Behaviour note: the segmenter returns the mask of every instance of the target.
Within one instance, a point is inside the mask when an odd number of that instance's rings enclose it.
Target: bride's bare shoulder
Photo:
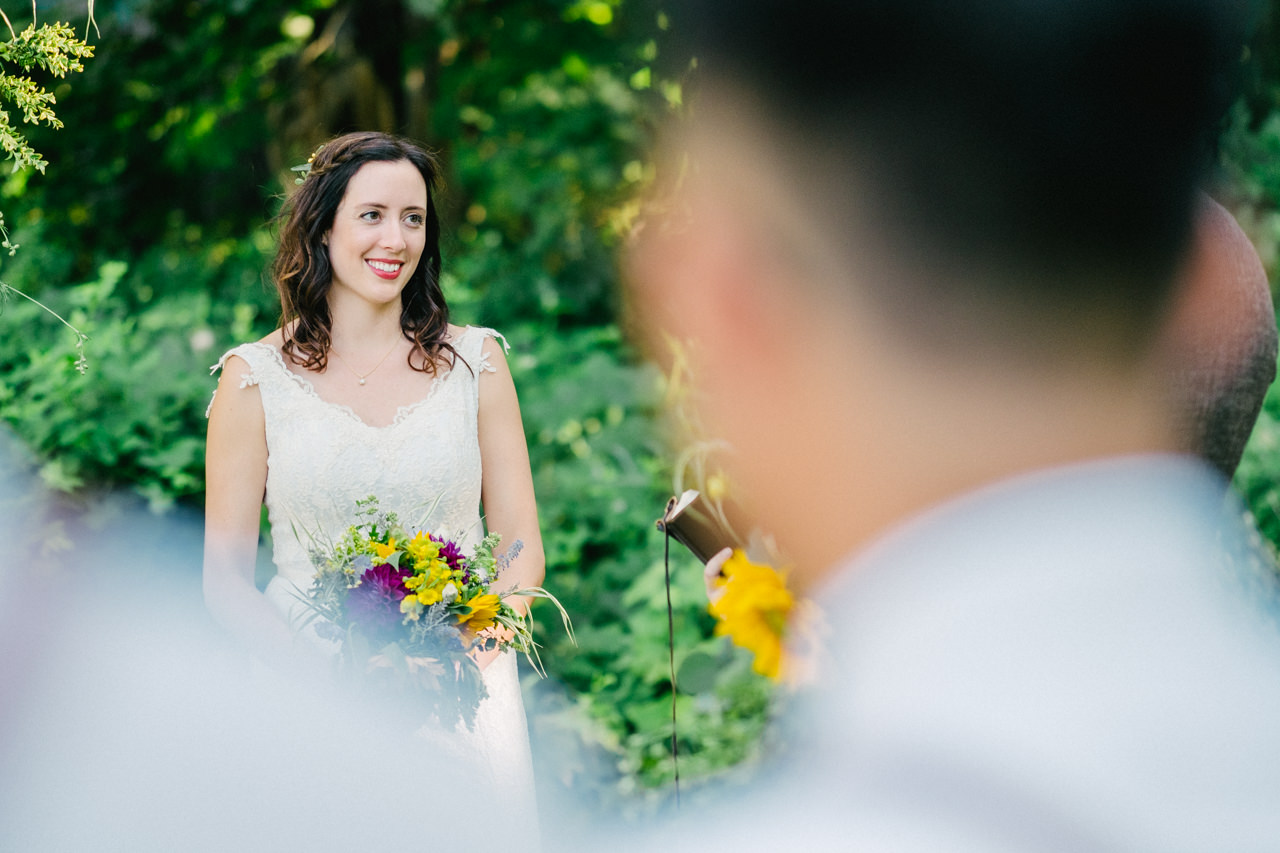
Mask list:
[[[258,343],[270,345],[278,350],[282,349],[284,342],[284,331],[281,327],[277,329],[260,339]]]

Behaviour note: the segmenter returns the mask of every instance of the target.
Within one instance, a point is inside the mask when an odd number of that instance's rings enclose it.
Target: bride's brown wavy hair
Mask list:
[[[323,144],[312,157],[310,170],[297,191],[285,203],[279,215],[279,245],[271,270],[282,304],[283,354],[306,369],[324,370],[331,345],[331,324],[328,298],[333,272],[325,240],[352,177],[365,163],[407,161],[419,171],[427,187],[425,245],[417,267],[402,292],[401,328],[405,337],[416,345],[407,358],[412,369],[434,375],[439,365],[451,366],[459,355],[447,341],[449,312],[441,289],[440,225],[434,198],[439,172],[438,162],[429,152],[409,140],[383,133],[365,132],[342,135]]]

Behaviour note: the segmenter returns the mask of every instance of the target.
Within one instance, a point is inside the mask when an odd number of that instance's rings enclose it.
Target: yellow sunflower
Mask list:
[[[458,621],[473,633],[477,633],[487,628],[492,627],[499,612],[501,600],[497,594],[487,593],[476,596],[468,601],[465,606],[469,608],[469,611],[457,614]]]
[[[710,611],[718,620],[715,629],[716,635],[727,635],[736,644],[754,653],[753,670],[776,681],[781,672],[783,661],[783,642],[789,617],[795,602],[781,574],[771,567],[751,562],[741,550],[735,550],[723,568],[723,594],[711,604]]]

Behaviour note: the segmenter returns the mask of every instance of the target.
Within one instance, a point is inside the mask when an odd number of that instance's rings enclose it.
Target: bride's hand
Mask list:
[[[501,647],[496,647],[487,651],[476,649],[469,653],[481,671],[485,670],[501,653]]]
[[[498,641],[490,650],[484,650],[478,647],[474,649],[469,653],[481,671],[493,662],[501,652],[504,645],[512,640],[513,636],[512,631],[494,625],[479,632],[478,637],[482,639],[493,639]]]
[[[721,581],[723,577],[723,567],[732,553],[732,549],[726,547],[709,559],[704,568],[704,583],[709,602],[713,604],[723,595],[724,591]]]

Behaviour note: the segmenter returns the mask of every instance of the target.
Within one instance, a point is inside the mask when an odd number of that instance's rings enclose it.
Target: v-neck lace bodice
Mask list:
[[[392,421],[384,425],[372,424],[362,417],[349,406],[325,400],[316,390],[313,383],[307,378],[288,368],[281,353],[275,346],[260,342],[245,346],[262,347],[270,354],[278,365],[299,387],[305,393],[323,404],[345,414],[358,423],[373,429],[383,429],[393,427],[399,424],[415,411],[429,403],[439,385],[440,380],[448,376],[447,372],[433,378],[427,394],[424,398],[413,403],[398,407]],[[228,355],[241,353],[231,351]],[[489,369],[487,363],[484,369]]]
[[[483,535],[479,512],[482,469],[478,441],[478,383],[481,372],[493,370],[481,352],[485,338],[498,336],[493,330],[468,327],[452,342],[463,359],[435,378],[425,399],[400,408],[391,424],[376,426],[364,422],[351,408],[324,400],[306,378],[288,369],[277,347],[263,342],[244,344],[226,353],[216,367],[222,367],[231,355],[239,356],[249,367],[241,377],[241,387],[258,386],[265,416],[268,465],[265,500],[272,534],[274,560],[280,577],[305,590],[314,572],[305,547],[311,537],[327,544],[354,521],[356,501],[375,494],[385,509],[397,511],[407,525],[428,525],[432,530],[454,534],[468,548]]]

